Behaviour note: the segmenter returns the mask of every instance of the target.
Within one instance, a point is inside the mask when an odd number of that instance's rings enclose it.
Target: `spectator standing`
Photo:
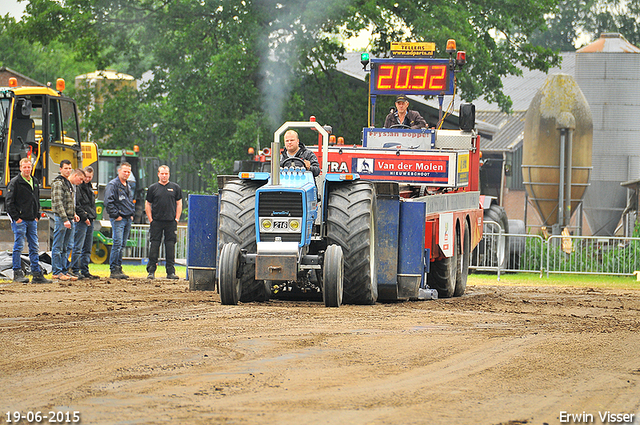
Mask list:
[[[96,219],[95,196],[91,182],[94,174],[94,169],[90,166],[84,167],[85,176],[83,182],[77,186],[76,195],[76,213],[80,220],[74,225],[74,238],[71,265],[70,267],[73,274],[80,279],[96,279],[100,277],[89,273],[89,266],[93,236],[94,220]]]
[[[132,220],[135,212],[135,207],[133,201],[133,196],[128,181],[131,171],[131,165],[127,162],[122,162],[118,169],[118,176],[107,184],[105,193],[104,204],[111,223],[113,243],[110,256],[110,277],[114,279],[127,279],[130,277],[122,272],[122,255],[128,239]]]
[[[20,174],[11,179],[7,187],[6,202],[6,210],[11,219],[11,224],[14,235],[14,246],[12,256],[12,266],[14,274],[13,282],[28,283],[29,279],[24,275],[21,265],[21,255],[26,237],[28,245],[31,272],[33,276],[32,283],[51,283],[52,281],[45,278],[39,263],[39,250],[37,230],[37,225],[40,214],[39,191],[38,183],[35,178],[31,176],[32,166],[31,160],[23,157],[20,161]]]
[[[151,185],[147,191],[145,206],[145,211],[150,224],[150,247],[149,260],[147,265],[148,279],[154,279],[163,235],[165,251],[167,279],[179,279],[175,272],[175,247],[177,236],[177,226],[182,210],[182,191],[179,185],[169,181],[170,175],[169,166],[163,165],[158,168],[158,182]]]
[[[54,279],[76,281],[77,277],[68,271],[69,267],[69,253],[71,246],[73,231],[72,222],[76,222],[80,219],[75,213],[75,192],[74,185],[78,185],[83,181],[84,173],[81,169],[73,170],[70,161],[65,159],[60,162],[60,174],[52,181],[51,188],[52,211],[54,214],[54,219],[55,223],[54,228],[52,252],[52,271]]]

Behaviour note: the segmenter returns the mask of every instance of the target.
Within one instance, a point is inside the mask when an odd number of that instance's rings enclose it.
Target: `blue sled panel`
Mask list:
[[[400,202],[398,196],[378,196],[377,201],[376,244],[376,257],[377,262],[376,267],[377,275],[378,299],[382,301],[393,301],[397,299],[397,280],[398,258],[398,234]]]
[[[420,285],[421,285],[424,272],[424,250],[425,228],[425,207],[424,203],[418,202],[401,202],[400,207],[399,240],[398,261],[398,292],[397,299],[402,300],[406,300],[412,298],[417,298]]]
[[[190,195],[188,199],[188,236],[187,259],[187,271],[191,290],[213,290],[215,286],[218,218],[218,194],[214,195]]]

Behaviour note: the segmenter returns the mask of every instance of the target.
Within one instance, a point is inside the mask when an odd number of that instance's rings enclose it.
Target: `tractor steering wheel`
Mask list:
[[[395,128],[410,129],[411,127],[407,125],[403,124],[397,124],[393,125],[389,128]]]
[[[289,157],[283,161],[281,165],[282,169],[283,168],[287,165],[284,165],[291,162],[296,162],[300,164],[302,168],[306,169],[306,165],[304,161],[304,160],[298,157]]]

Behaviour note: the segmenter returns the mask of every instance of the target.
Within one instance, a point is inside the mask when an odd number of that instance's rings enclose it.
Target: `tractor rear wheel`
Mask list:
[[[238,277],[238,272],[240,265],[240,258],[241,254],[240,249],[236,243],[227,243],[222,248],[219,261],[219,279],[218,286],[222,305],[237,305],[241,294],[241,289],[240,280]]]
[[[326,307],[338,307],[342,304],[343,294],[343,281],[344,259],[341,247],[336,245],[329,245],[325,251],[323,269],[323,298]]]
[[[221,249],[226,243],[235,243],[240,249],[250,253],[256,253],[255,212],[255,198],[257,188],[261,186],[264,182],[234,180],[226,183],[221,192],[219,206],[218,248]],[[255,279],[255,264],[245,264],[239,269],[241,291],[240,302],[267,301],[270,295],[264,282]]]
[[[378,295],[377,286],[375,241],[376,199],[375,187],[370,182],[360,181],[335,186],[328,195],[326,224],[327,228],[327,245],[335,244],[341,246],[344,257],[344,280],[343,284],[344,294],[343,298],[344,303],[359,304],[375,304]]]
[[[456,288],[458,267],[458,256],[459,236],[457,231],[455,237],[456,243],[453,244],[453,255],[450,257],[435,261],[431,263],[430,269],[427,280],[429,287],[438,291],[438,298],[449,298],[453,296]]]

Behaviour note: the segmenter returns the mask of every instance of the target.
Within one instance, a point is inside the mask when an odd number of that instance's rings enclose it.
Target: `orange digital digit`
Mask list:
[[[446,81],[446,73],[447,69],[446,65],[435,65],[430,68],[429,82],[429,86],[428,86],[430,90],[444,90]]]
[[[430,60],[426,63],[422,60],[401,59],[392,58],[378,61],[374,59],[371,71],[371,94],[393,95],[402,94],[417,94],[428,95],[453,94],[453,72],[447,60],[436,59]]]
[[[380,70],[378,74],[377,85],[377,89],[391,89],[393,82],[393,77],[394,65],[381,65],[379,68]],[[387,71],[386,73],[383,71]]]
[[[398,66],[397,68],[395,82],[395,89],[407,89],[409,86],[409,82],[411,74],[411,65],[405,65],[403,66]]]
[[[412,84],[411,89],[416,90],[424,90],[427,84],[428,66],[418,65],[414,68],[416,72],[413,73],[413,78],[414,84]]]

